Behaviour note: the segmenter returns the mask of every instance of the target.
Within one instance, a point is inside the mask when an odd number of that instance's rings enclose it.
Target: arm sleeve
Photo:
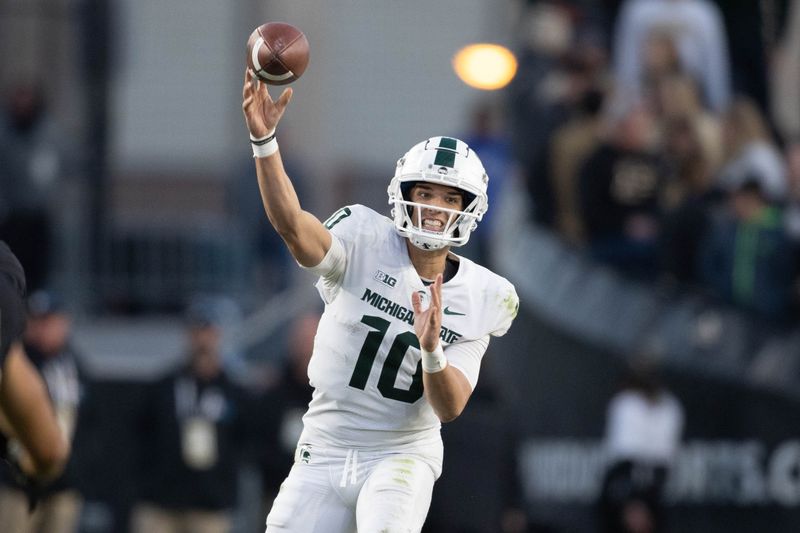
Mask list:
[[[469,382],[473,391],[477,385],[482,358],[488,347],[490,337],[487,335],[478,339],[470,341],[462,342],[448,346],[444,350],[448,363],[462,372]]]
[[[324,303],[330,303],[334,299],[342,283],[347,264],[347,254],[344,245],[339,237],[332,233],[332,237],[331,246],[324,258],[317,266],[310,267],[300,265],[303,269],[321,277],[317,286]]]

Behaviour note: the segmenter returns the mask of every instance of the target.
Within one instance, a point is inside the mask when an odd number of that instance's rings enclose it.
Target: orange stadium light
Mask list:
[[[453,58],[453,67],[458,77],[466,84],[477,89],[488,90],[496,90],[505,87],[515,76],[517,69],[517,59],[509,49],[500,45],[484,43],[477,43],[466,46],[458,51]]]

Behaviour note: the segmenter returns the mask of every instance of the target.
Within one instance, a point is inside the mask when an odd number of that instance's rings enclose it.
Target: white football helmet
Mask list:
[[[408,238],[417,247],[424,250],[436,250],[449,246],[463,246],[489,207],[487,193],[488,177],[478,156],[463,141],[450,137],[433,137],[415,145],[398,161],[395,173],[388,188],[389,202],[396,229],[401,235]],[[417,220],[412,220],[415,207],[427,207],[423,204],[409,201],[411,187],[418,182],[424,182],[452,187],[462,191],[464,198],[462,211],[437,207],[437,211],[448,213],[448,221],[442,231],[433,231],[422,228],[421,209],[417,209]]]

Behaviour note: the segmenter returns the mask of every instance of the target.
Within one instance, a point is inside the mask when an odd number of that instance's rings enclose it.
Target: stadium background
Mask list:
[[[181,352],[182,324],[179,309],[196,293],[224,294],[236,302],[243,315],[226,330],[231,367],[239,371],[280,361],[284,347],[283,330],[292,317],[317,306],[311,280],[287,262],[272,240],[258,250],[250,242],[262,222],[240,108],[244,40],[255,25],[266,20],[287,20],[306,31],[311,45],[311,62],[280,130],[280,142],[307,207],[322,218],[346,202],[385,207],[385,188],[401,150],[430,135],[469,133],[474,108],[487,102],[511,116],[526,73],[523,66],[511,89],[488,94],[465,86],[453,73],[450,61],[456,50],[471,42],[497,42],[519,51],[528,38],[529,9],[539,3],[614,12],[620,2],[538,2],[471,0],[384,2],[227,1],[199,0],[5,0],[0,3],[0,82],[5,89],[26,81],[42,81],[50,116],[58,126],[66,161],[49,205],[55,220],[49,285],[63,295],[76,320],[74,337],[100,390],[101,422],[79,435],[76,445],[102,451],[87,468],[82,532],[122,531],[137,490],[130,449],[137,436],[125,419],[140,400],[140,384],[158,375]],[[521,183],[510,180],[502,195],[491,199],[495,220],[490,259],[495,268],[516,282],[523,306],[512,333],[492,344],[490,368],[502,411],[518,434],[514,449],[523,505],[532,522],[550,531],[591,531],[591,506],[599,488],[604,411],[627,355],[645,347],[657,351],[669,385],[684,404],[687,420],[683,446],[669,492],[671,522],[675,531],[793,531],[800,518],[800,441],[797,437],[799,336],[792,326],[768,334],[746,314],[689,293],[667,299],[656,287],[629,280],[592,262],[532,217],[534,201]],[[257,526],[257,483],[245,467],[236,527],[243,532]],[[502,498],[496,488],[477,492],[450,512],[466,513],[477,504]],[[493,486],[491,463],[475,469],[475,486]],[[510,119],[506,131],[524,144]],[[766,3],[778,10],[784,2],[756,2],[763,10]]]

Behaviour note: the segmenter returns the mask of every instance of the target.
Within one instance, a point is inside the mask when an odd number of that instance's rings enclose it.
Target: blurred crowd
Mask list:
[[[552,230],[588,256],[630,278],[677,290],[690,289],[774,323],[790,323],[800,309],[798,247],[800,230],[800,2],[715,2],[711,0],[638,0],[594,2],[574,1],[527,2],[517,30],[520,70],[509,91],[513,154],[519,163],[532,200],[531,220]]]
[[[791,324],[800,314],[800,0],[733,2],[706,0],[523,0],[514,36],[520,71],[503,96],[509,127],[498,129],[490,108],[478,108],[467,141],[480,154],[491,177],[489,196],[494,198],[515,168],[521,170],[533,207],[529,221],[551,230],[587,256],[633,280],[671,291],[693,291],[773,324]],[[26,348],[46,382],[63,430],[79,444],[63,477],[44,493],[32,519],[26,514],[27,498],[7,475],[0,479],[0,531],[77,532],[85,493],[96,499],[99,485],[115,489],[131,517],[106,530],[162,531],[225,532],[233,526],[241,464],[255,464],[263,497],[262,517],[289,469],[310,392],[306,371],[318,315],[299,316],[287,333],[287,350],[274,356],[283,365],[261,386],[237,382],[223,364],[219,307],[196,301],[186,310],[186,349],[177,365],[155,380],[125,393],[118,383],[93,381],[71,344],[68,308],[55,292],[40,290],[53,285],[54,211],[59,181],[69,175],[70,152],[52,121],[40,87],[26,83],[9,92],[0,129],[0,233],[25,264],[31,290]],[[513,462],[515,441],[488,373],[462,420],[446,426],[443,437],[452,441],[450,463],[433,502],[428,529],[443,532],[534,530],[526,521]],[[667,465],[680,439],[684,417],[678,401],[665,389],[637,376],[610,403],[606,438],[615,462],[605,476],[601,505],[606,531],[659,531],[660,493]],[[273,291],[285,288],[284,258],[262,216],[249,232],[254,260]],[[470,253],[489,262],[492,210],[472,241]],[[459,492],[481,493],[469,483],[480,483],[488,496],[465,515]],[[129,465],[124,485],[103,469],[110,450],[118,463]],[[260,216],[261,205],[237,202],[248,221]],[[498,441],[472,442],[472,435],[498,434]],[[664,435],[664,449],[652,450],[653,434]],[[634,487],[644,469],[652,483]],[[89,523],[84,511],[84,530],[103,531]]]
[[[23,339],[26,353],[43,378],[60,427],[73,446],[65,472],[35,494],[35,505],[31,507],[31,490],[0,460],[0,531],[23,533],[59,533],[128,531],[146,533],[223,533],[233,531],[263,531],[263,519],[292,463],[295,445],[302,427],[301,417],[312,395],[306,372],[319,316],[313,312],[299,317],[288,327],[285,352],[260,373],[252,365],[245,374],[238,372],[222,338],[231,321],[231,307],[229,299],[201,294],[191,300],[184,313],[184,347],[159,374],[150,379],[125,378],[119,382],[86,368],[86,359],[73,345],[72,315],[57,292],[40,288],[27,298],[28,321]],[[250,492],[261,494],[263,502],[244,513],[253,523],[234,526],[237,509],[241,509],[240,478],[245,468],[256,474],[258,487]],[[106,511],[97,513],[98,504]]]

